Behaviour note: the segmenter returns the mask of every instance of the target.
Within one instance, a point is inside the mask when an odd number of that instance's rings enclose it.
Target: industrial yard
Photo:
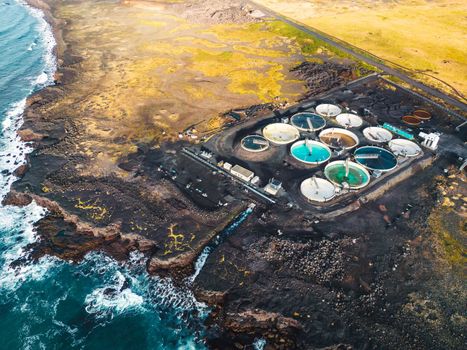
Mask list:
[[[437,156],[444,132],[459,122],[451,118],[448,113],[374,75],[372,75],[325,94],[285,109],[238,121],[232,126],[197,145],[186,148],[182,153],[222,177],[226,177],[244,189],[242,196],[249,192],[252,200],[296,208],[321,216],[339,215],[359,208],[361,204],[379,197],[386,191],[430,165]],[[207,201],[209,189],[214,185],[212,181],[200,182],[200,187],[206,186],[206,190],[199,191]],[[217,192],[210,200],[220,205],[223,201]]]

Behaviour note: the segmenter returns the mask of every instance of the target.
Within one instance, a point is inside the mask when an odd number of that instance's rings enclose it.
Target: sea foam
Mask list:
[[[28,254],[26,247],[37,239],[33,224],[45,215],[46,210],[40,207],[34,202],[23,208],[8,206],[0,206],[0,231],[5,233],[0,238],[3,247],[0,256],[2,268],[0,272],[0,291],[11,291],[19,287],[22,282],[29,279],[39,279],[44,277],[51,266],[55,264],[55,258],[45,257],[33,264],[19,264],[13,267],[12,263]],[[20,139],[17,133],[23,122],[22,117],[26,104],[26,97],[11,104],[6,113],[2,122],[0,149],[0,202],[5,197],[16,178],[13,174],[14,170],[21,165],[26,163],[26,155],[32,151],[32,147]],[[44,70],[31,84],[29,94],[53,83],[56,69],[56,63],[54,52],[55,42],[51,27],[46,21],[42,12],[27,5],[23,2],[20,2],[37,21],[37,30],[43,35],[42,40],[44,47],[43,59],[44,63]]]

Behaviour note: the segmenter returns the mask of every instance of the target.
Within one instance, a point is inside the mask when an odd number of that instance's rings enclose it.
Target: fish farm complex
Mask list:
[[[0,2],[0,91],[0,330],[3,349],[228,350],[452,350],[466,349],[467,251],[467,77],[467,2],[449,0],[385,1],[363,0],[119,0],[9,0]]]
[[[442,127],[436,128],[443,111],[403,91],[401,101],[394,100],[394,92],[389,82],[374,76],[370,76],[361,80],[349,83],[346,88],[338,89],[313,100],[308,100],[274,114],[263,113],[260,117],[237,120],[223,131],[207,138],[204,142],[184,149],[185,154],[217,173],[224,174],[251,195],[251,199],[270,204],[290,206],[317,215],[339,215],[358,208],[359,204],[378,197],[400,182],[417,174],[432,163],[437,154]],[[386,100],[386,104],[373,101],[374,90]],[[213,201],[223,203],[217,195]]]

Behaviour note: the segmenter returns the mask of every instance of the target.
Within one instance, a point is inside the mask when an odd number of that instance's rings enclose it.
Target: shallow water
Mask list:
[[[292,147],[291,152],[295,157],[304,162],[311,163],[321,163],[325,161],[330,158],[331,154],[328,149],[321,145],[315,143],[311,144],[311,149],[304,143],[295,147]]]
[[[329,166],[326,170],[326,177],[335,183],[342,185],[344,183],[346,183],[352,187],[357,187],[367,182],[368,178],[367,174],[362,170],[354,166],[349,166],[349,171],[346,177],[346,168],[344,164],[337,165]]]
[[[365,166],[370,169],[380,170],[385,171],[392,169],[397,166],[397,158],[390,152],[384,149],[377,147],[365,146],[367,147],[362,147],[356,150],[354,154],[357,162]],[[366,155],[373,156],[378,156],[375,158],[365,158]],[[357,157],[361,155],[363,157]]]
[[[81,264],[73,264],[47,256],[34,263],[27,260],[28,252],[26,246],[37,239],[33,224],[45,215],[45,210],[33,203],[24,208],[10,207],[0,207],[0,327],[1,349],[201,349],[206,348],[201,340],[204,330],[201,321],[206,317],[208,309],[205,305],[196,301],[191,291],[186,287],[175,287],[171,280],[148,276],[145,270],[145,263],[141,256],[133,255],[131,261],[123,265],[100,253],[88,254]],[[25,154],[32,150],[17,138],[16,131],[21,124],[21,114],[25,106],[26,97],[31,93],[51,83],[55,68],[55,60],[52,54],[54,43],[50,29],[39,12],[17,2],[1,2],[0,7],[0,49],[2,53],[0,60],[0,199],[4,197],[15,178],[10,173],[25,161]],[[22,258],[26,261],[15,267],[10,264]]]

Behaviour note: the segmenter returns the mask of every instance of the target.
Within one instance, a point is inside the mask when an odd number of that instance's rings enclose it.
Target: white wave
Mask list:
[[[144,301],[143,297],[133,292],[130,287],[125,287],[126,279],[124,275],[119,271],[117,270],[111,282],[103,287],[95,289],[92,293],[88,294],[85,299],[85,310],[89,313],[98,315],[103,312],[113,311],[117,313],[117,314],[125,311],[128,309],[134,308],[142,305]]]
[[[26,162],[26,154],[32,151],[32,148],[26,143],[22,142],[17,134],[17,130],[23,122],[21,117],[25,107],[26,99],[12,104],[2,123],[2,132],[3,136],[0,142],[0,199],[1,201],[8,192],[11,185],[16,179],[12,174],[15,169]]]
[[[186,282],[190,284],[194,282],[196,278],[199,274],[204,266],[209,256],[213,250],[213,246],[207,245],[203,250],[198,257],[195,263],[194,268],[194,273],[186,279]],[[232,233],[253,211],[252,207],[248,207],[245,211],[240,214],[233,222],[220,233],[215,238],[212,243],[216,246],[218,245],[222,236],[228,235]]]
[[[42,334],[34,334],[36,335],[27,336],[23,338],[23,343],[22,348],[25,350],[31,350],[35,349],[46,350],[46,345],[40,341],[40,338]],[[29,330],[25,330],[23,329],[22,333],[29,332]]]
[[[86,311],[99,317],[112,317],[121,313],[137,309],[142,310],[148,307],[159,307],[166,308],[181,315],[186,311],[196,311],[201,318],[206,317],[209,310],[206,304],[197,301],[192,291],[186,285],[176,286],[170,278],[164,278],[147,275],[144,255],[140,253],[132,253],[127,263],[120,265],[114,260],[99,253],[91,253],[86,256],[85,260],[94,264],[93,271],[99,271],[106,283],[88,294],[85,299]]]
[[[188,282],[193,283],[201,271],[205,264],[212,250],[210,246],[206,246],[198,257],[195,263],[194,269],[194,273],[190,276],[188,278]]]
[[[32,43],[31,43],[27,50],[28,51],[32,51],[33,49],[37,44],[34,42]]]
[[[47,83],[48,79],[48,76],[46,72],[43,72],[36,78],[35,83],[37,85],[41,85]]]
[[[57,263],[57,259],[50,257],[44,257],[33,263],[21,264],[15,266],[11,264],[27,254],[26,247],[37,240],[34,227],[34,223],[46,214],[46,210],[34,203],[22,208],[9,206],[0,207],[0,231],[5,232],[0,238],[0,244],[3,248],[0,254],[0,260],[2,267],[0,271],[0,290],[9,292],[15,290],[21,286],[23,282],[30,280],[39,280],[44,278],[47,274],[50,268]]]
[[[266,340],[262,338],[259,338],[254,341],[252,345],[254,350],[263,350],[266,344]]]
[[[7,194],[11,185],[16,179],[10,174],[19,166],[26,162],[26,154],[32,151],[31,147],[21,141],[17,134],[18,129],[22,126],[22,117],[26,104],[26,97],[19,101],[12,103],[2,123],[2,131],[3,135],[0,146],[0,171],[2,171],[0,178],[0,201]],[[30,93],[45,86],[53,84],[56,70],[56,59],[54,53],[54,49],[56,44],[52,29],[45,19],[43,12],[28,5],[23,0],[18,2],[27,9],[31,16],[37,19],[37,30],[41,35],[40,39],[44,45],[44,52],[43,56],[44,66],[43,72],[33,81],[30,89]]]
[[[8,233],[1,235],[2,250],[0,254],[0,260],[2,267],[0,274],[0,291],[6,291],[16,290],[26,280],[43,278],[47,273],[50,267],[55,264],[56,259],[49,257],[45,257],[34,263],[20,264],[13,267],[12,263],[27,255],[26,246],[32,243],[37,239],[33,224],[45,215],[46,211],[34,202],[23,208],[8,206],[0,206],[0,230]],[[22,142],[16,133],[23,123],[22,116],[26,103],[26,97],[19,101],[12,103],[2,123],[2,138],[0,142],[0,202],[5,196],[16,179],[13,173],[15,169],[26,162],[26,154],[33,150],[27,143]],[[54,53],[55,41],[50,26],[45,20],[42,12],[27,5],[23,2],[19,2],[28,9],[28,12],[38,20],[38,30],[41,34],[45,49],[43,58],[45,67],[43,72],[35,81],[31,87],[30,92],[42,87],[53,83],[53,78],[56,68]]]
[[[32,7],[27,4],[21,0],[17,1],[28,10],[29,14],[37,19],[37,25],[36,29],[41,35],[40,39],[44,45],[45,51],[44,49],[43,60],[45,64],[44,72],[47,76],[46,80],[44,79],[36,83],[33,87],[35,89],[44,87],[48,85],[52,85],[54,81],[54,75],[56,71],[57,64],[56,59],[54,52],[56,44],[52,29],[50,25],[45,19],[44,14],[41,10]]]
[[[186,311],[197,311],[197,315],[202,318],[207,316],[209,309],[205,304],[197,301],[192,291],[186,286],[177,287],[171,279],[148,276],[146,271],[144,258],[138,254],[132,255],[129,263],[121,265],[114,260],[99,253],[89,253],[80,265],[84,267],[88,264],[93,265],[91,271],[83,273],[94,278],[97,272],[104,283],[89,293],[85,298],[85,307],[86,311],[97,316],[118,314],[123,312],[157,306],[165,306],[182,318]],[[30,262],[13,267],[12,263],[27,255],[26,247],[37,239],[33,224],[45,214],[45,210],[33,203],[23,208],[11,207],[0,207],[0,229],[8,233],[0,237],[0,245],[5,248],[0,254],[0,293],[14,291],[26,281],[43,279],[57,269],[59,265],[64,263],[55,258],[45,257],[34,263]],[[12,173],[19,165],[24,164],[26,155],[32,150],[30,146],[22,142],[16,134],[22,123],[22,115],[26,103],[25,99],[12,104],[2,126],[2,140],[0,140],[0,171],[5,170],[0,176],[0,199],[5,197],[15,178]],[[50,27],[41,11],[20,2],[39,20],[38,29],[43,34],[45,68],[40,76],[32,80],[31,92],[45,86],[53,83],[56,64],[54,53],[55,41]],[[38,340],[37,335],[31,336],[25,330],[26,338],[25,348],[29,347],[30,343]],[[195,348],[194,343],[188,342],[184,348]],[[69,329],[70,334],[75,330]]]

